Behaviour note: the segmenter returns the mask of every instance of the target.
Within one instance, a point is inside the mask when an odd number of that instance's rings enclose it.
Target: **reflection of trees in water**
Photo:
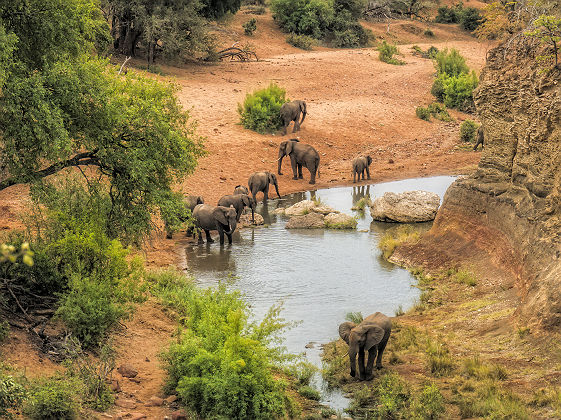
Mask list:
[[[197,271],[206,272],[211,271],[236,272],[236,266],[235,259],[231,258],[232,249],[232,245],[227,245],[221,246],[217,243],[211,244],[206,243],[199,245],[195,245],[186,248],[187,264],[188,269],[192,269]]]
[[[359,186],[353,186],[352,191],[352,204],[355,205],[358,201],[364,197],[370,198],[370,185],[361,185]]]

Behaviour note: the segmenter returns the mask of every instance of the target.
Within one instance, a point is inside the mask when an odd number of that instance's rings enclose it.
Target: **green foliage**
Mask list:
[[[5,321],[0,321],[0,344],[1,344],[8,338],[10,331],[9,324]]]
[[[433,31],[429,28],[428,28],[422,33],[426,36],[429,37],[433,37],[435,36]]]
[[[385,235],[381,238],[379,243],[378,248],[382,251],[384,258],[388,259],[393,253],[396,247],[401,244],[407,242],[412,242],[417,241],[420,237],[419,232],[414,229],[411,225],[404,224],[399,226],[395,228],[388,229]]]
[[[428,108],[421,107],[417,107],[415,111],[418,118],[419,118],[426,121],[430,121],[430,112]]]
[[[363,320],[363,316],[361,312],[350,312],[345,315],[345,320],[356,324],[360,324]]]
[[[298,393],[304,397],[311,400],[318,401],[322,398],[320,392],[313,388],[307,385],[305,385],[298,388]]]
[[[412,418],[419,419],[438,419],[445,411],[444,399],[438,388],[435,384],[428,384],[423,387],[420,393],[419,393],[411,404],[411,410]]]
[[[477,86],[479,81],[475,72],[468,74],[462,74],[455,77],[451,77],[445,74],[441,74],[435,81],[431,90],[431,93],[435,94],[436,98],[443,101],[448,108],[455,108],[462,111],[474,111],[473,91]],[[441,99],[437,95],[441,93]]]
[[[396,54],[400,54],[399,53],[396,45],[388,44],[385,40],[378,46],[377,50],[379,51],[379,60],[389,64],[397,65],[401,65],[405,64],[405,62],[394,57],[392,57]]]
[[[394,418],[398,417],[399,413],[406,408],[410,397],[410,391],[405,381],[403,381],[397,373],[390,372],[380,377],[375,386],[373,392],[376,408],[376,418]]]
[[[463,29],[467,31],[472,32],[478,28],[482,24],[483,18],[478,8],[469,7],[462,9],[459,15],[459,21],[460,25]]]
[[[25,400],[27,393],[23,385],[11,375],[6,374],[1,368],[0,371],[0,418],[12,418],[10,410],[18,409]]]
[[[533,24],[534,29],[525,33],[527,36],[536,38],[544,45],[548,45],[551,49],[553,53],[540,55],[535,59],[542,61],[554,61],[554,66],[559,68],[558,54],[559,56],[559,44],[561,41],[561,17],[550,15],[542,15],[534,21]]]
[[[29,397],[24,407],[24,412],[31,420],[60,420],[73,419],[77,418],[79,408],[79,404],[76,394],[76,383],[67,379],[62,376],[53,376],[53,377],[37,381],[31,388]]]
[[[483,364],[480,359],[477,355],[464,360],[461,374],[469,378],[475,378],[479,380],[489,379],[496,380],[504,380],[508,378],[508,374],[505,368],[496,364],[491,365]]]
[[[450,7],[445,6],[439,7],[437,11],[437,15],[435,18],[435,22],[440,23],[444,23],[449,24],[454,23],[458,23],[458,19],[459,11],[464,7],[460,4]]]
[[[244,33],[249,36],[253,35],[253,34],[257,28],[256,22],[257,22],[255,18],[252,18],[243,24],[242,26],[244,30]]]
[[[427,338],[426,351],[425,349],[427,370],[436,377],[447,376],[453,371],[455,365],[448,349],[444,343],[436,341]]]
[[[351,11],[344,9],[337,9],[331,28],[333,35],[333,46],[339,48],[356,48],[367,45],[369,38],[367,31],[356,20]],[[337,0],[335,3],[337,7]]]
[[[294,377],[299,385],[309,385],[314,375],[318,370],[316,366],[308,362],[301,361],[288,367],[287,372],[290,376]]]
[[[286,91],[272,82],[267,88],[255,91],[251,94],[247,94],[243,104],[238,104],[238,112],[241,117],[241,122],[244,127],[258,132],[263,134],[266,133],[274,132],[281,128],[283,123],[280,114],[280,109],[283,104],[289,100],[286,97]]]
[[[477,128],[478,130],[479,125],[475,122],[471,120],[467,119],[460,125],[460,139],[465,142],[474,142],[476,138]]]
[[[288,360],[282,348],[273,346],[281,343],[280,333],[290,324],[279,318],[281,306],[272,307],[261,323],[249,323],[249,309],[240,296],[239,292],[228,292],[224,283],[213,289],[200,290],[170,271],[163,271],[148,276],[153,292],[167,303],[172,299],[183,299],[184,303],[175,309],[181,318],[185,329],[162,356],[168,376],[168,389],[174,389],[186,405],[202,417],[219,417],[235,419],[250,418],[260,419],[281,417],[291,409],[291,403],[285,392],[285,384],[273,378],[272,369],[277,363]]]
[[[352,210],[360,211],[364,211],[366,207],[371,205],[371,199],[368,197],[363,197],[357,201],[352,208]]]
[[[290,44],[298,48],[306,50],[312,50],[317,43],[315,39],[307,35],[299,35],[292,33],[287,36],[286,41]]]
[[[469,73],[469,68],[466,63],[465,59],[456,49],[452,48],[451,50],[445,49],[438,52],[435,57],[435,67],[437,71],[438,76],[444,74],[451,77],[458,76]]]

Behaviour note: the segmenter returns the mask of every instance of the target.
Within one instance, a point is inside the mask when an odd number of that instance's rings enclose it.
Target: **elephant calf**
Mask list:
[[[303,122],[305,118],[307,113],[306,108],[306,102],[299,100],[294,100],[294,101],[285,103],[281,106],[280,115],[283,121],[283,135],[286,135],[287,128],[293,120],[294,122],[293,133],[299,131],[300,127]],[[302,118],[300,121],[300,114],[302,114]]]
[[[245,194],[249,195],[249,191],[248,188],[242,185],[237,185],[234,190],[233,194]]]
[[[199,204],[194,209],[193,214],[197,227],[205,231],[207,243],[212,243],[213,241],[210,235],[210,230],[217,230],[220,237],[220,244],[224,245],[224,233],[228,238],[229,245],[232,243],[232,235],[236,228],[237,224],[236,216],[237,217],[236,211],[233,207],[215,206],[204,204]],[[202,235],[199,232],[199,243],[203,243]]]
[[[248,196],[248,194],[236,194],[232,195],[225,195],[218,201],[218,205],[221,206],[228,207],[233,206],[237,214],[236,221],[239,222],[240,218],[245,207],[250,207],[252,214],[252,222],[254,222],[254,212],[256,207],[256,203],[255,199]]]
[[[264,193],[264,201],[268,201],[268,195],[269,187],[271,184],[275,187],[277,195],[280,198],[277,179],[275,174],[268,172],[258,172],[251,174],[248,180],[248,185],[254,200],[256,201],[256,194],[261,191]]]
[[[484,145],[484,136],[483,129],[482,125],[480,125],[477,131],[477,140],[475,145],[473,149],[475,152],[477,149],[479,144],[481,144],[481,147],[483,151]]]
[[[362,179],[365,180],[365,171],[367,175],[367,179],[371,179],[370,174],[369,167],[372,162],[372,157],[368,156],[361,157],[355,158],[352,162],[353,183],[356,183],[356,177],[357,173],[359,182],[362,174]]]
[[[359,380],[370,380],[373,378],[372,371],[375,357],[377,370],[382,368],[382,356],[391,332],[391,321],[387,316],[379,312],[377,312],[366,317],[361,323],[357,325],[351,322],[345,322],[339,325],[339,335],[349,346],[350,374],[353,378],[356,375],[355,364],[357,353],[358,358]],[[368,351],[368,361],[365,367],[365,351]]]

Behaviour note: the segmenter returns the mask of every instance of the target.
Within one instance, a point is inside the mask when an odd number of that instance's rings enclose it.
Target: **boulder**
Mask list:
[[[124,377],[131,378],[133,378],[138,375],[138,371],[135,368],[128,364],[122,364],[122,365],[118,367],[117,371]]]
[[[284,214],[288,216],[304,215],[312,210],[317,205],[313,201],[309,200],[303,200],[289,207],[284,210]]]
[[[285,227],[287,229],[312,229],[325,228],[324,218],[326,217],[318,213],[312,212],[299,216],[293,216],[287,223]]]
[[[149,406],[162,406],[164,403],[164,399],[161,398],[156,396],[152,396],[149,400],[146,405]]]
[[[349,215],[342,213],[331,213],[325,216],[324,222],[326,227],[330,229],[355,229],[357,225],[357,220],[353,217]]]
[[[318,213],[325,215],[327,215],[331,213],[338,213],[340,212],[336,210],[329,206],[325,205],[321,205],[319,206],[318,206],[311,208],[312,211]]]
[[[281,207],[279,207],[272,211],[272,213],[276,215],[281,214],[285,214],[285,208]]]
[[[264,219],[260,214],[256,213],[254,215],[255,223],[252,223],[251,217],[251,213],[244,213],[246,214],[242,214],[238,223],[238,228],[242,228],[254,226],[259,225],[263,225],[264,223]]]
[[[121,398],[117,398],[115,401],[115,405],[126,409],[133,409],[137,407],[137,403],[135,401],[128,399]]]
[[[422,222],[434,220],[440,204],[440,199],[438,195],[434,193],[425,191],[410,191],[402,193],[397,193],[387,192],[382,197],[375,199],[370,208],[371,214],[374,220],[389,222],[400,222],[405,223]]]

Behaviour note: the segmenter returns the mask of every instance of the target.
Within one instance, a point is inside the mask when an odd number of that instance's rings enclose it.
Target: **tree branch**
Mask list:
[[[102,166],[96,155],[97,149],[95,151],[80,153],[67,160],[56,163],[44,169],[31,173],[27,179],[20,177],[14,177],[6,179],[0,182],[0,191],[14,185],[29,182],[29,177],[36,179],[39,179],[56,173],[65,168],[70,167],[84,165],[91,165]]]

